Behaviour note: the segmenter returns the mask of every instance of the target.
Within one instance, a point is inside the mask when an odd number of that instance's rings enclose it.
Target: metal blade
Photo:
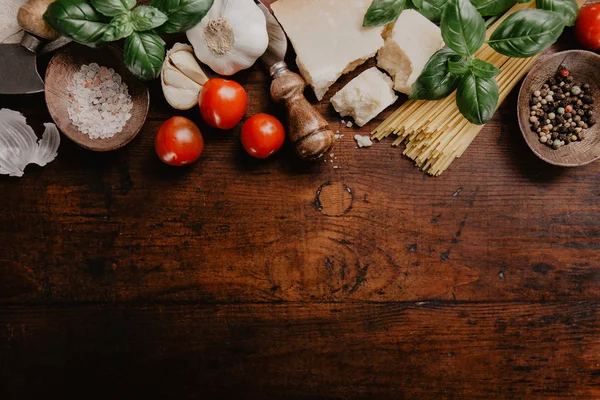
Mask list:
[[[284,60],[287,49],[287,38],[282,28],[276,19],[265,5],[258,1],[257,3],[258,7],[262,10],[266,18],[268,35],[269,37],[269,44],[265,53],[261,56],[261,60],[268,70],[273,65]]]
[[[0,94],[25,94],[43,92],[44,88],[44,84],[37,70],[36,59],[36,54],[26,49],[20,44],[2,44],[0,47]]]

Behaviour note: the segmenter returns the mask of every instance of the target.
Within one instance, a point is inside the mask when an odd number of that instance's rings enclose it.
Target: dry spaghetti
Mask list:
[[[455,93],[444,99],[436,101],[410,100],[406,102],[371,133],[373,137],[380,140],[392,134],[398,136],[392,145],[397,146],[404,142],[406,146],[403,154],[414,160],[417,166],[429,174],[437,176],[444,172],[454,160],[462,155],[482,129],[484,125],[474,125],[467,121],[460,113],[456,104]],[[501,73],[496,77],[499,87],[499,105],[503,102],[511,91],[531,68],[539,56],[528,58],[512,58],[498,53],[485,44],[475,55],[479,58],[489,62],[501,69]],[[522,9],[535,7],[534,3],[515,5],[501,18],[492,24],[487,30],[487,39],[508,15]],[[584,4],[586,0],[577,0],[580,7]]]

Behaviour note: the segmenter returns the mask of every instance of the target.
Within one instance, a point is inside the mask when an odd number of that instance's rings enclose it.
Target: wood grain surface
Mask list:
[[[211,131],[201,120],[198,111],[180,112],[171,109],[162,96],[159,82],[152,82],[149,118],[138,136],[126,147],[106,154],[86,151],[64,137],[56,160],[44,168],[29,166],[23,178],[0,178],[0,399],[70,398],[76,395],[94,399],[147,398],[217,399],[226,398],[277,399],[463,399],[479,398],[542,399],[600,399],[600,211],[600,163],[565,170],[542,162],[529,150],[519,131],[514,92],[462,158],[438,179],[423,174],[388,141],[357,150],[353,134],[367,134],[391,112],[392,108],[363,128],[347,128],[325,100],[315,106],[341,136],[327,162],[307,163],[299,161],[289,143],[272,159],[261,161],[246,156],[239,142],[239,127],[229,132]],[[163,165],[154,152],[154,136],[161,122],[174,115],[183,115],[197,122],[205,136],[205,151],[198,163],[180,169]],[[234,77],[246,87],[250,101],[247,117],[262,111],[284,118],[284,110],[271,102],[267,73],[257,66]],[[22,111],[37,131],[49,118],[42,95],[0,98],[0,106]],[[335,84],[326,99],[373,63],[368,63]]]

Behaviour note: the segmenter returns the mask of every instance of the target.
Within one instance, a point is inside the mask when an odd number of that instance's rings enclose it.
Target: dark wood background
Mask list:
[[[246,155],[239,144],[239,129],[215,133],[202,124],[198,111],[176,112],[165,103],[158,83],[151,83],[151,112],[143,131],[126,148],[104,155],[83,150],[64,137],[56,160],[44,168],[29,166],[23,179],[0,177],[0,399],[70,398],[76,395],[91,399],[152,398],[185,399],[345,399],[600,398],[600,163],[570,170],[552,167],[536,159],[523,142],[516,119],[516,92],[510,97],[460,160],[438,179],[423,174],[387,140],[366,149],[357,149],[352,135],[369,133],[391,110],[360,130],[343,126],[327,100],[317,107],[341,134],[331,162],[310,164],[297,162],[289,145],[269,161],[257,161]],[[160,123],[174,115],[185,115],[199,124],[207,142],[199,163],[179,169],[163,165],[154,153],[153,140]],[[257,66],[234,77],[244,85],[251,99],[247,115],[265,111],[283,117],[282,110],[270,103],[266,73]],[[20,110],[38,130],[49,118],[42,95],[0,98],[0,106]],[[344,77],[329,91],[328,98],[354,75]]]

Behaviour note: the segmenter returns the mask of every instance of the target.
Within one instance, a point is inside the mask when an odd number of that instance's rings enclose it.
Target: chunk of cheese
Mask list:
[[[370,137],[365,135],[365,136],[357,134],[354,137],[357,143],[357,146],[360,148],[365,147],[369,147],[373,145],[373,143],[370,138]]]
[[[303,77],[313,88],[317,98],[321,100],[331,85],[343,74],[353,70],[370,58],[374,56],[383,45],[383,27],[367,28],[362,27],[363,18],[372,0],[278,0],[270,6],[292,43],[297,56],[296,62]]]
[[[403,11],[393,26],[385,31],[385,44],[379,51],[377,57],[377,65],[388,72],[394,78],[394,89],[403,93],[410,94],[412,87],[429,59],[434,53],[445,46],[440,28],[430,21],[417,11],[409,9]]]
[[[371,67],[359,75],[345,86],[331,98],[331,102],[338,113],[342,116],[352,116],[357,125],[362,127],[386,108],[395,102],[397,98],[392,88],[394,84],[390,78],[375,67]]]

